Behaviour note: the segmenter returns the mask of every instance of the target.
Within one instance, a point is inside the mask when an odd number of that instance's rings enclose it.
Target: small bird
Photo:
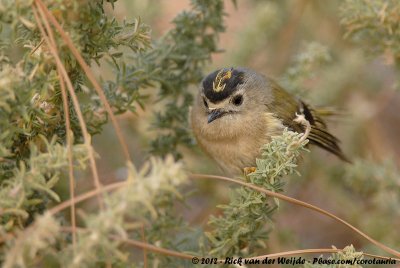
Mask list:
[[[244,168],[255,167],[256,158],[260,156],[260,148],[265,144],[271,141],[271,136],[281,135],[285,128],[300,133],[305,132],[305,126],[293,120],[300,114],[310,123],[311,129],[308,138],[310,142],[334,154],[344,161],[350,162],[340,149],[338,139],[328,132],[325,122],[321,118],[318,112],[302,101],[294,97],[272,80],[250,69],[239,67],[235,68],[224,68],[213,72],[204,78],[200,86],[199,92],[191,110],[190,120],[194,135],[199,145],[208,155],[212,157],[223,170],[232,175],[243,174]]]

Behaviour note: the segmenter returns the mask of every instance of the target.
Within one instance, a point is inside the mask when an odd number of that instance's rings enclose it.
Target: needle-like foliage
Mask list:
[[[0,264],[8,267],[192,267],[189,252],[197,256],[201,253],[208,257],[256,256],[261,248],[268,248],[269,234],[273,229],[274,215],[280,207],[277,197],[287,200],[276,194],[283,192],[289,175],[298,174],[297,164],[306,148],[307,140],[300,134],[287,130],[262,147],[255,171],[245,177],[247,184],[232,190],[230,203],[219,206],[221,214],[210,218],[207,233],[200,227],[193,231],[178,206],[184,208],[186,194],[181,193],[188,176],[180,159],[184,157],[182,147],[195,145],[188,127],[188,113],[193,100],[193,92],[202,78],[213,54],[221,52],[218,41],[225,28],[226,13],[223,0],[190,0],[190,8],[179,13],[172,21],[172,28],[159,38],[151,38],[152,29],[138,17],[119,21],[112,14],[115,0],[32,0],[22,1],[0,0]],[[287,1],[257,2],[253,20],[235,45],[236,53],[227,63],[269,59],[265,47],[276,39],[279,45],[273,50],[285,54],[275,68],[282,72],[282,84],[293,93],[323,101],[341,95],[354,74],[352,70],[366,64],[361,52],[342,45],[343,55],[320,40],[307,42],[293,58],[290,46],[295,38],[302,13],[312,1],[298,0],[293,6]],[[127,165],[120,169],[125,176],[122,181],[106,184],[106,178],[97,168],[90,137],[103,131],[103,127],[113,115],[129,112],[136,116],[140,107],[151,115],[151,129],[146,129],[146,144],[143,149],[149,155],[131,158],[150,159],[139,172],[128,158]],[[384,55],[387,63],[399,67],[399,2],[394,0],[343,1],[338,13],[347,39],[362,45],[373,56]],[[361,196],[377,209],[384,220],[398,214],[398,169],[392,161],[377,164],[355,159],[354,165],[345,168],[341,182],[353,196]],[[101,177],[95,188],[82,193],[79,179],[73,180],[78,170],[84,170],[91,166],[93,177]],[[350,246],[332,256],[329,260],[363,260],[362,254]],[[351,227],[332,214],[303,202],[303,206],[317,211]],[[63,189],[68,174],[70,178],[70,200],[65,200]],[[377,232],[377,236],[397,246],[394,236]],[[304,267],[342,267],[333,265],[306,263]],[[398,252],[375,241],[378,246],[395,256]],[[105,77],[90,76],[105,70],[113,72]],[[74,208],[82,202],[93,199],[99,202],[88,202],[88,207]],[[324,9],[315,2],[311,12]],[[70,207],[71,218],[60,212]],[[284,73],[285,61],[291,64]],[[127,244],[139,249],[140,255]],[[238,184],[243,181],[227,179]]]

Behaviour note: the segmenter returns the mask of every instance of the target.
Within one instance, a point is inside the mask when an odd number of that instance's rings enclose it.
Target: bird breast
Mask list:
[[[230,175],[239,175],[243,174],[243,168],[248,167],[256,167],[256,158],[260,157],[260,148],[271,140],[271,136],[282,134],[283,127],[280,120],[275,119],[271,114],[266,113],[260,120],[249,121],[242,125],[240,129],[229,133],[231,135],[226,135],[226,127],[220,130],[220,135],[214,132],[220,127],[216,124],[213,126],[209,124],[203,126],[199,125],[195,126],[195,121],[193,127],[194,133],[201,148],[211,157],[212,157],[225,172]],[[219,123],[217,119],[215,123]]]

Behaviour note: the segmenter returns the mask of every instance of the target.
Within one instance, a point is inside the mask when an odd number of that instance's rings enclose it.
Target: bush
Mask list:
[[[83,267],[116,266],[190,267],[193,256],[207,256],[223,260],[227,257],[259,257],[271,240],[289,248],[302,236],[274,229],[275,217],[295,217],[282,206],[282,200],[314,210],[343,224],[355,231],[345,242],[343,250],[334,248],[309,251],[317,254],[331,252],[334,260],[362,259],[368,256],[348,245],[354,242],[358,250],[369,251],[372,244],[397,257],[400,253],[393,249],[400,241],[387,230],[395,230],[396,224],[391,221],[399,202],[399,172],[395,161],[383,155],[381,162],[354,157],[354,165],[322,163],[321,158],[303,154],[307,141],[303,135],[286,130],[263,147],[255,172],[244,178],[235,180],[219,176],[189,173],[191,158],[202,158],[192,150],[195,146],[187,121],[194,90],[205,74],[209,65],[223,46],[228,51],[218,59],[224,64],[238,63],[260,69],[274,67],[281,83],[291,92],[316,104],[343,103],[336,109],[343,109],[378,92],[377,83],[385,94],[399,95],[385,88],[389,83],[369,74],[375,67],[390,75],[397,74],[399,65],[400,5],[397,1],[344,1],[340,5],[284,1],[250,2],[249,6],[238,6],[235,15],[243,8],[255,12],[250,27],[241,27],[234,48],[227,43],[220,44],[220,35],[234,18],[227,18],[223,0],[192,0],[189,9],[178,14],[172,21],[173,28],[157,39],[151,36],[152,28],[139,17],[122,21],[114,18],[113,9],[116,1],[62,1],[46,0],[16,1],[0,0],[1,40],[0,45],[0,259],[4,267]],[[178,208],[190,206],[189,179],[207,178],[241,184],[231,191],[229,204],[220,205],[216,215],[207,210],[210,217],[207,227],[191,223]],[[349,152],[363,156],[374,146],[359,138],[373,135],[386,148],[390,148],[390,139],[384,139],[385,131],[396,131],[384,125],[388,119],[369,122],[372,106],[365,100],[366,109],[354,107],[357,121],[345,137]],[[110,123],[119,142],[125,165],[117,164],[123,180],[107,181],[94,148],[92,140],[105,134]],[[294,195],[300,187],[321,189],[320,205],[337,204],[339,214],[392,248],[385,246],[329,212],[282,194],[285,190]],[[132,141],[125,138],[127,129],[115,115],[133,115],[137,121],[140,116],[151,119],[150,129],[136,135]],[[333,32],[342,29],[344,38],[327,45],[322,40],[330,40],[321,32],[313,33],[318,15],[329,18],[326,27]],[[148,144],[139,143],[147,153],[132,156],[132,145],[141,138]],[[290,180],[291,174],[306,174],[310,181],[302,179]],[[364,244],[352,236],[357,232],[369,242]],[[383,55],[387,66],[372,62]],[[379,119],[385,116],[383,107],[375,116]],[[140,169],[133,163],[148,159]],[[208,194],[218,188],[206,184]],[[327,109],[326,115],[339,114],[333,109]],[[321,267],[307,261],[304,267]],[[143,250],[143,257],[129,247]],[[77,204],[89,200],[90,204],[84,207]],[[375,217],[364,215],[364,207]],[[362,125],[370,123],[372,127],[364,130]],[[316,182],[313,178],[322,174],[323,178]],[[308,243],[299,243],[298,247],[306,247]],[[273,59],[266,65],[263,58]],[[308,38],[296,36],[297,31]],[[285,256],[285,251],[275,255]]]

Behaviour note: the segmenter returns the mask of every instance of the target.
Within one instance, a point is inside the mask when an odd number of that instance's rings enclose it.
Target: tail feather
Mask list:
[[[325,131],[322,131],[313,127],[312,126],[309,136],[310,143],[318,146],[334,154],[344,161],[350,163],[352,163],[351,162],[342,151],[340,147],[339,146],[339,140],[335,137],[329,133]]]

